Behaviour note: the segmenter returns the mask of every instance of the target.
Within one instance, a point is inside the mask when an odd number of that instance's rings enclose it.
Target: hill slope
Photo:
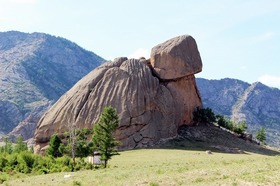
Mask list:
[[[19,127],[14,131],[15,135],[21,133],[26,137],[31,137],[30,134],[33,134],[33,129],[38,120],[46,109],[52,104],[64,93],[70,88],[81,78],[104,61],[102,58],[91,52],[85,50],[74,43],[60,37],[56,37],[41,33],[34,33],[30,34],[13,31],[9,32],[4,32],[0,33],[0,131],[6,133],[10,132],[13,129],[20,123],[26,127]]]
[[[255,134],[258,129],[262,127],[265,127],[267,131],[267,140],[268,144],[275,146],[280,147],[280,133],[279,135],[280,127],[280,90],[276,88],[272,88],[262,84],[258,82],[251,84],[246,83],[239,80],[226,78],[221,80],[209,80],[200,78],[196,78],[197,84],[200,91],[204,107],[209,107],[213,109],[216,113],[224,115],[236,121],[245,120],[249,126],[249,132]]]

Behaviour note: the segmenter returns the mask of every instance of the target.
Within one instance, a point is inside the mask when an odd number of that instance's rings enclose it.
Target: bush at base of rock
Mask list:
[[[201,108],[197,107],[195,111],[193,112],[194,122],[201,123],[206,123],[211,124],[215,122],[216,122],[216,116],[214,112],[213,112],[211,108]]]
[[[77,158],[75,164],[74,166],[74,164],[70,157],[66,156],[55,158],[48,156],[42,156],[34,154],[29,151],[25,151],[20,153],[15,153],[15,152],[11,154],[5,153],[0,153],[0,170],[1,174],[3,173],[12,174],[16,173],[33,174],[37,175],[40,174],[45,174],[57,172],[66,172],[82,170],[91,169],[94,167],[88,163],[81,158]]]
[[[241,121],[240,123],[236,123],[230,120],[225,118],[224,116],[218,115],[216,116],[218,120],[217,122],[218,126],[222,127],[231,131],[237,134],[242,136],[243,134],[244,136],[247,129],[247,125],[245,121]]]

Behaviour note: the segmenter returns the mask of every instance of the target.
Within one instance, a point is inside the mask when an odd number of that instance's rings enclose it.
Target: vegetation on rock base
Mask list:
[[[198,107],[193,113],[194,121],[197,123],[215,124],[226,129],[235,133],[241,136],[242,137],[244,137],[248,128],[246,122],[244,121],[238,122],[240,123],[235,123],[235,122],[228,119],[221,115],[217,115],[209,108],[200,108]],[[266,139],[265,136],[265,131],[263,127],[256,135],[256,139],[260,141],[264,144]]]
[[[56,156],[56,158],[50,155],[46,156],[36,155],[32,151],[27,149],[27,145],[19,139],[14,146],[9,145],[12,143],[8,140],[6,140],[5,145],[0,148],[0,173],[15,174],[21,173],[28,174],[44,174],[57,172],[70,171],[74,171],[84,169],[92,169],[93,165],[86,162],[81,158],[74,164],[70,157],[66,156],[60,157]]]

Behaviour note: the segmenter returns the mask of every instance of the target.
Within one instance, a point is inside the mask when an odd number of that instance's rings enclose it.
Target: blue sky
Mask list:
[[[92,51],[106,59],[111,59],[121,56],[135,57],[144,56],[148,57],[152,47],[166,40],[179,35],[187,34],[191,35],[196,39],[203,62],[203,71],[195,76],[210,79],[219,79],[227,77],[239,79],[251,83],[259,81],[271,86],[280,88],[280,0],[205,0],[201,1],[189,0],[143,0],[139,1],[123,0],[78,0],[0,0],[0,31],[15,30],[25,32],[42,32],[66,38],[76,43],[86,49]]]

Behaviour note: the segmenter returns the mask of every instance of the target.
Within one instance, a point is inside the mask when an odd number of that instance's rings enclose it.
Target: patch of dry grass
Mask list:
[[[60,173],[20,178],[4,182],[7,185],[30,185],[34,186],[41,185],[92,185],[151,185],[155,186],[160,185],[280,185],[280,156],[267,156],[256,154],[231,154],[219,153],[207,154],[203,151],[178,150],[156,149],[143,149],[121,152],[121,156],[115,156],[109,163],[110,167],[107,169],[101,169],[89,171],[83,171],[67,173]],[[72,175],[68,178],[65,178],[64,175]]]

